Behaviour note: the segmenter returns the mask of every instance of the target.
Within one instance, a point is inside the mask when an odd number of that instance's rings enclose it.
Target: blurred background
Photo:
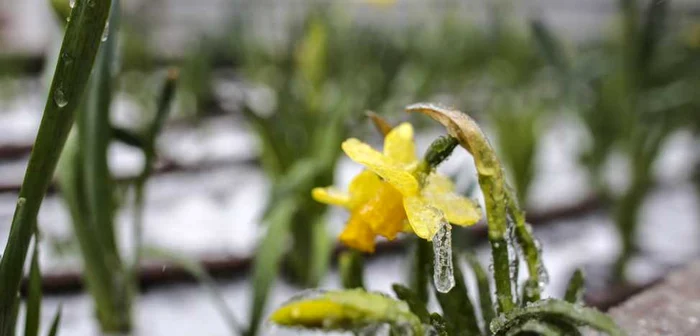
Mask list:
[[[343,189],[361,168],[342,155],[339,142],[353,135],[380,147],[382,138],[364,113],[371,109],[394,125],[409,119],[415,125],[418,154],[445,131],[427,119],[405,114],[402,107],[420,101],[441,103],[469,113],[486,129],[544,247],[544,260],[549,272],[548,294],[561,295],[572,271],[581,266],[588,272],[589,303],[604,309],[698,256],[700,247],[700,2],[694,0],[642,1],[622,0],[530,0],[524,1],[448,0],[256,1],[234,0],[122,0],[119,31],[113,36],[119,52],[111,70],[117,74],[109,118],[114,135],[106,153],[114,186],[114,228],[121,255],[131,256],[141,243],[144,251],[138,276],[141,291],[133,304],[133,328],[141,335],[232,335],[230,316],[245,327],[259,309],[263,315],[306,287],[341,288],[337,257],[343,253],[336,240],[348,213],[319,205],[309,198],[311,187],[335,184]],[[0,0],[0,245],[6,243],[17,195],[39,122],[50,78],[62,39],[67,0]],[[57,305],[63,304],[62,335],[94,335],[99,330],[90,296],[83,291],[81,250],[73,232],[73,218],[58,187],[50,189],[39,215],[41,264],[45,302],[42,319],[47,326]],[[392,242],[380,241],[376,254],[365,256],[365,287],[389,293],[392,282],[405,282],[409,272],[410,241],[402,237]],[[170,114],[156,137],[154,162],[128,137],[150,124],[156,114],[158,96],[168,69],[179,69]],[[454,178],[459,192],[479,198],[472,161],[464,151],[459,150],[438,169]],[[455,234],[455,248],[472,251],[486,264],[490,263],[482,223]],[[162,250],[201,264],[221,292],[211,296],[183,265],[162,260]],[[280,251],[279,276],[273,275],[267,305],[253,265],[269,258],[270,247]],[[141,204],[136,193],[144,166],[152,168]],[[263,326],[260,334],[278,334],[275,326]],[[267,237],[278,237],[277,244],[260,245]]]

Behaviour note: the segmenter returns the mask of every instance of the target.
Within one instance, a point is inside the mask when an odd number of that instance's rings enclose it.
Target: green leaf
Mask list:
[[[565,295],[564,300],[571,303],[580,303],[582,302],[585,289],[585,276],[583,270],[579,268],[575,270],[568,284]]]
[[[30,265],[27,300],[26,305],[25,331],[24,336],[38,336],[41,312],[41,301],[42,297],[41,276],[38,259],[38,241],[35,234],[35,241],[34,248]]]
[[[506,334],[506,336],[515,336],[523,334],[532,334],[544,336],[556,336],[567,335],[563,333],[562,334],[562,330],[553,325],[545,322],[534,320],[529,320],[521,325],[511,328]]]
[[[476,279],[479,292],[479,299],[482,318],[485,327],[484,328],[487,334],[490,334],[489,326],[495,315],[493,304],[489,279],[487,274],[482,266],[479,262],[474,254],[468,253],[467,256],[467,260],[471,267]]]
[[[129,146],[137,148],[144,150],[145,148],[144,140],[140,136],[129,130],[113,126],[111,128],[111,132],[113,139],[118,141]]]
[[[432,246],[430,242],[414,236],[414,253],[412,253],[412,260],[409,277],[409,287],[413,293],[415,293],[418,299],[427,304],[429,295],[428,289],[429,283],[429,278],[432,273],[432,265],[433,255]]]
[[[278,274],[280,261],[285,249],[286,242],[289,236],[289,231],[291,224],[292,216],[297,207],[296,201],[290,198],[278,203],[271,211],[267,221],[269,225],[266,234],[257,249],[253,266],[253,298],[250,313],[250,321],[248,335],[256,335],[258,330],[269,291]]]
[[[54,317],[51,327],[47,335],[48,336],[56,336],[58,331],[62,314],[62,308],[63,307],[59,306]]]
[[[399,301],[380,293],[367,292],[361,289],[335,291],[303,293],[278,309],[271,315],[270,321],[280,325],[292,327],[301,327],[310,329],[337,330],[350,331],[381,323],[388,323],[395,326],[409,326],[414,335],[423,335],[423,327],[419,318],[411,312],[407,304],[403,301]]]
[[[475,309],[470,299],[462,273],[457,259],[455,258],[454,263],[454,272],[455,286],[448,293],[434,292],[443,311],[443,316],[445,317],[450,335],[480,335],[481,331],[479,327]]]
[[[341,281],[343,288],[349,289],[358,288],[364,288],[363,274],[364,270],[364,258],[361,252],[354,250],[346,250],[340,253],[338,262]]]
[[[408,288],[399,284],[393,284],[392,288],[397,297],[408,304],[410,310],[420,319],[422,323],[426,324],[430,324],[431,320],[431,316],[426,306],[426,303],[420,299],[417,295]]]
[[[37,214],[45,193],[51,183],[58,159],[74,119],[74,112],[79,104],[90,74],[96,55],[101,43],[102,33],[110,10],[110,0],[77,0],[70,14],[70,21],[67,26],[46,104],[19,196],[26,199],[26,205],[21,208],[23,214],[16,213],[21,209],[16,208],[13,222],[0,266],[0,321],[7,321],[12,312],[22,277],[22,271],[32,234],[35,230]]]
[[[534,39],[534,40],[545,59],[556,69],[563,83],[566,83],[567,74],[569,69],[568,61],[560,43],[544,22],[539,19],[534,19],[530,24]]]
[[[447,327],[447,323],[442,316],[437,313],[434,313],[430,315],[430,324],[435,330],[437,334],[436,336],[449,336],[449,335]]]
[[[155,248],[143,248],[142,255],[158,260],[164,260],[171,264],[181,267],[195,277],[202,287],[207,293],[224,319],[232,334],[239,334],[243,331],[240,323],[239,323],[230,309],[216,283],[206,270],[199,262],[188,257],[174,252]]]
[[[577,325],[585,325],[592,328],[606,333],[611,336],[621,336],[625,334],[610,317],[594,309],[573,304],[562,300],[549,299],[533,303],[526,307],[522,308],[516,308],[509,312],[501,315],[492,322],[490,327],[495,336],[507,335],[510,330],[517,327],[530,320],[536,320],[561,321]]]

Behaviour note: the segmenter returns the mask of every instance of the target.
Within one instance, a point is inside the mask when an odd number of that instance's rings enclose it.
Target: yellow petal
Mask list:
[[[472,225],[479,221],[481,214],[479,207],[471,200],[454,193],[440,194],[439,197],[434,197],[430,199],[430,204],[444,213],[446,219],[451,223],[456,225],[465,226]]]
[[[380,176],[398,190],[405,196],[412,196],[417,195],[419,189],[417,180],[410,172],[406,170],[398,163],[373,149],[368,145],[356,139],[352,138],[342,143],[342,148],[351,159],[365,166]]]
[[[378,190],[383,182],[381,180],[378,175],[371,171],[367,170],[364,170],[354,178],[349,185],[350,201],[350,208],[353,209],[358,206],[365,203],[375,195],[377,190]]]
[[[445,176],[434,173],[429,175],[425,187],[422,191],[422,195],[433,207],[437,208],[443,212],[446,218],[450,223],[463,226],[471,225],[475,223],[480,219],[481,215],[479,208],[472,200],[457,194],[453,192],[454,186],[450,180]]]
[[[415,234],[420,237],[426,239],[431,240],[438,230],[441,223],[444,219],[444,216],[441,211],[436,208],[429,205],[422,197],[415,196],[404,198],[404,207],[410,224]]]
[[[357,216],[352,214],[344,230],[341,234],[339,238],[340,241],[347,246],[368,253],[373,253],[375,249],[375,235],[368,224],[364,222]]]
[[[394,239],[403,229],[403,222],[406,216],[403,206],[402,197],[401,193],[387,183],[383,182],[373,197],[360,207],[358,208],[356,213],[364,222],[368,223],[374,233],[385,237],[390,240]]]
[[[443,175],[436,173],[431,173],[428,177],[425,185],[423,189],[423,193],[435,194],[453,192],[454,190],[454,185],[451,180],[447,177]]]
[[[384,145],[384,155],[401,164],[405,164],[406,165],[414,163],[417,159],[415,153],[415,145],[413,139],[413,135],[414,133],[412,125],[408,123],[402,123],[390,131],[385,138]]]
[[[312,195],[313,199],[319,202],[327,204],[348,207],[350,203],[350,195],[337,189],[333,187],[329,187],[325,188],[316,188],[312,189]]]

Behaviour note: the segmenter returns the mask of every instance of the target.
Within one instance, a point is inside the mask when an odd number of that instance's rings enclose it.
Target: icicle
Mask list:
[[[433,238],[434,258],[434,283],[437,290],[442,293],[447,293],[455,286],[455,282],[453,274],[453,266],[451,240],[451,227],[444,219],[439,229]]]

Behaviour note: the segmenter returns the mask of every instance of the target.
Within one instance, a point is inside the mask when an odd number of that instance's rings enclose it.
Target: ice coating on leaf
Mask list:
[[[448,293],[455,285],[451,240],[451,230],[450,226],[447,222],[443,221],[440,225],[439,229],[433,238],[434,260],[434,282],[436,290],[442,293]]]
[[[415,145],[413,139],[414,130],[411,124],[407,123],[403,123],[390,131],[385,138],[384,147],[384,155],[401,164],[405,164],[406,165],[414,163],[417,159],[415,153]]]
[[[433,239],[441,224],[444,220],[444,214],[439,210],[429,205],[422,197],[415,196],[413,197],[405,197],[403,201],[404,208],[410,224],[415,234],[420,237],[428,240]]]
[[[406,303],[379,293],[367,292],[361,289],[345,290],[321,292],[314,291],[297,296],[271,314],[270,320],[274,323],[285,326],[311,328],[319,328],[327,330],[351,330],[378,323],[390,323],[394,325],[410,325],[414,334],[422,334],[423,328],[418,317],[411,313]]]
[[[368,145],[354,138],[351,138],[342,143],[342,150],[354,161],[363,165],[380,176],[398,190],[405,196],[416,195],[419,189],[418,182],[412,174],[399,163],[375,150]]]

